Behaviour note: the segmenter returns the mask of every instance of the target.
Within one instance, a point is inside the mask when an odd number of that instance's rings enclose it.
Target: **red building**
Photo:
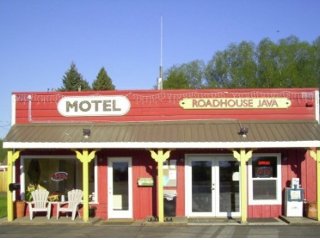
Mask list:
[[[299,178],[305,201],[319,203],[320,182],[319,178],[320,170],[320,140],[319,113],[319,94],[318,89],[217,89],[195,90],[163,90],[76,92],[21,92],[12,94],[12,126],[4,141],[4,145],[9,151],[15,171],[10,182],[21,182],[21,188],[13,197],[24,198],[28,186],[31,182],[35,182],[54,194],[65,195],[68,190],[79,188],[84,190],[84,220],[87,220],[88,205],[96,205],[96,216],[104,219],[121,218],[144,219],[151,216],[157,216],[163,222],[163,214],[190,217],[240,217],[243,222],[250,218],[278,217],[285,214],[285,188],[290,186],[292,178]],[[81,161],[81,156],[89,156],[90,152],[92,160],[88,157],[86,161]],[[59,172],[68,176],[59,179]]]

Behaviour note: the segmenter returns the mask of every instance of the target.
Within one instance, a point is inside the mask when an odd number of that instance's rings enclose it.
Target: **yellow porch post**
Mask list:
[[[320,221],[320,151],[318,148],[316,151],[312,150],[310,150],[310,154],[312,158],[316,161],[317,177],[317,221]]]
[[[252,150],[250,150],[247,152],[243,149],[241,149],[240,152],[238,152],[234,150],[233,153],[234,158],[236,158],[240,163],[240,177],[241,175],[240,184],[240,189],[241,197],[240,195],[241,201],[240,209],[241,215],[241,223],[247,223],[247,174],[246,163],[252,156]]]
[[[9,189],[9,184],[12,183],[13,179],[12,180],[13,172],[13,166],[15,162],[19,157],[20,155],[20,151],[14,151],[10,150],[7,154],[8,169],[7,170],[7,220],[9,221],[13,221],[14,216],[13,205],[13,200],[12,193]]]
[[[89,151],[87,150],[83,150],[82,153],[79,151],[75,150],[77,158],[82,163],[83,177],[83,221],[86,222],[88,221],[89,217],[89,164],[91,161],[91,160],[95,158],[95,155],[96,151],[94,150],[89,153]]]
[[[151,156],[158,164],[157,170],[158,174],[157,181],[157,185],[158,211],[158,215],[159,221],[160,223],[164,222],[164,209],[163,190],[163,162],[167,160],[170,156],[170,150],[163,152],[163,150],[158,150],[157,154],[155,151],[150,150]]]

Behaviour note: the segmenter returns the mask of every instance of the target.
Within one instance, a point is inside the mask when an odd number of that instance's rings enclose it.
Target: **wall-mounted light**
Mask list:
[[[242,136],[244,138],[246,138],[248,134],[248,130],[250,130],[246,127],[240,127],[240,130],[238,134]]]
[[[83,136],[86,140],[87,139],[91,136],[91,129],[83,129]]]

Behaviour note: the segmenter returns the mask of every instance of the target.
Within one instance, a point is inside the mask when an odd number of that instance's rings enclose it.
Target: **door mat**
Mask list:
[[[133,219],[109,219],[105,221],[104,220],[103,224],[108,225],[130,225],[134,223]]]
[[[251,223],[275,223],[279,222],[279,219],[277,218],[252,218],[248,219],[248,222]]]
[[[205,218],[202,217],[198,218],[188,218],[188,223],[238,223],[239,220],[238,219],[230,218]]]

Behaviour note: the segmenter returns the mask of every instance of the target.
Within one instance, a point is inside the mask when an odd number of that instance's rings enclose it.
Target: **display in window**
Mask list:
[[[51,176],[51,180],[57,182],[64,181],[62,180],[67,180],[68,178],[68,173],[66,172],[56,172]]]
[[[271,178],[273,175],[273,171],[272,167],[268,167],[262,166],[264,167],[256,167],[255,170],[255,176],[258,178]]]
[[[252,172],[253,178],[272,178],[277,177],[277,159],[278,158],[270,156],[272,157],[262,157],[254,158],[252,162]]]
[[[281,176],[279,176],[278,167],[278,156],[267,156],[259,155],[253,157],[252,162],[252,186],[252,200],[269,201],[267,200],[274,201],[279,200],[280,193],[280,189],[278,187],[279,180]]]
[[[63,196],[67,197],[68,190],[77,189],[82,189],[82,165],[77,159],[71,158],[34,158],[32,159],[24,159],[24,169],[26,169],[25,180],[25,192],[24,199],[30,202],[31,198],[31,192],[37,189],[43,188],[49,191],[49,199],[52,201],[60,201],[63,197]],[[94,169],[94,161],[92,161],[89,166],[89,191],[93,193],[95,192],[94,185],[95,178]]]

